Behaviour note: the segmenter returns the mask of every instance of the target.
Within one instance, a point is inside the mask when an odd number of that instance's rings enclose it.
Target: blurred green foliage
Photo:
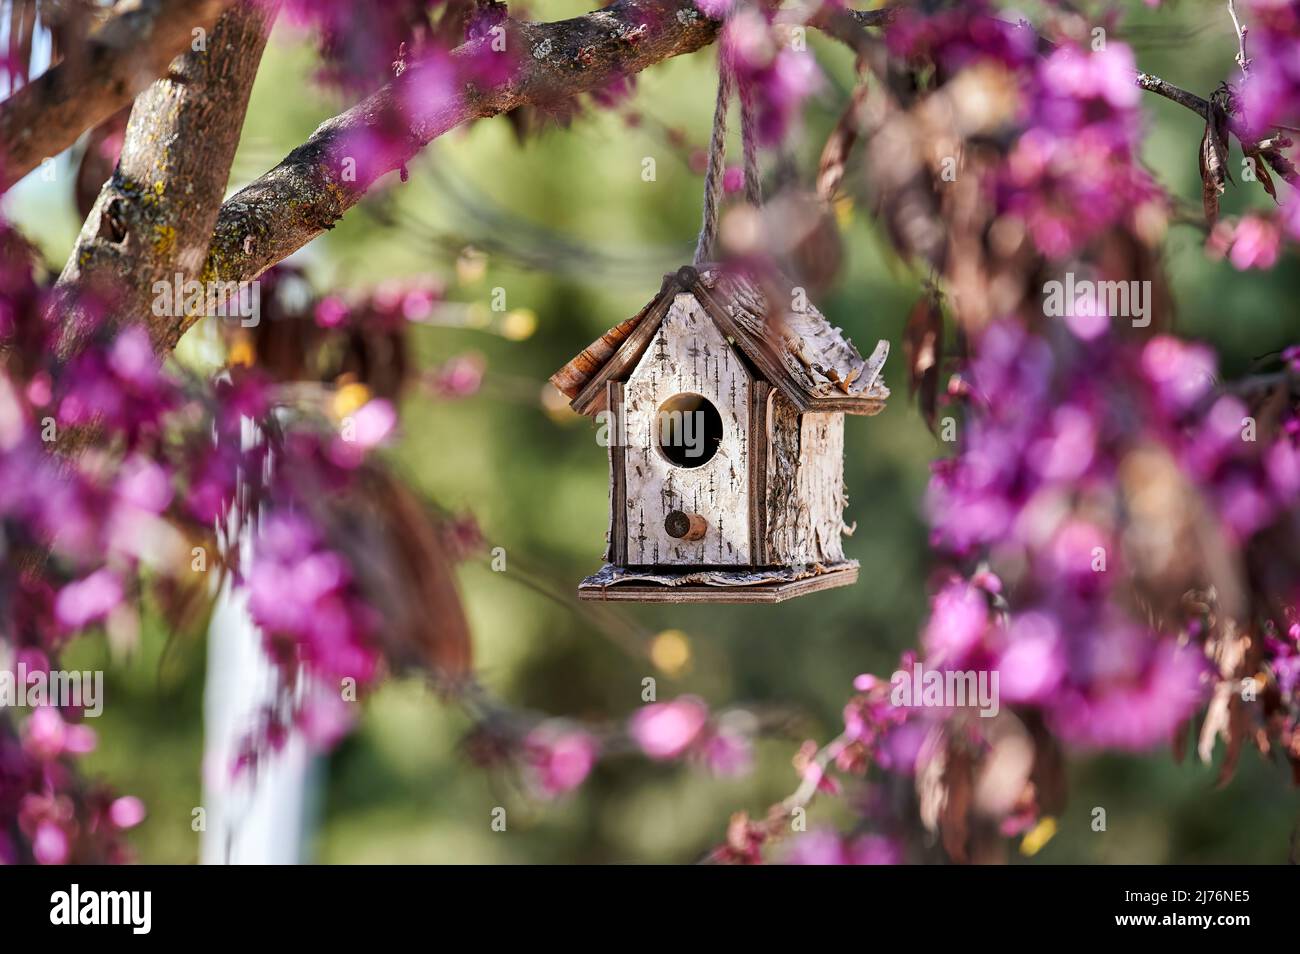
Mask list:
[[[484,394],[460,401],[408,400],[395,462],[414,484],[443,506],[476,514],[491,545],[506,548],[507,573],[469,566],[461,577],[482,678],[494,693],[516,705],[597,720],[622,717],[639,706],[642,677],[656,674],[661,698],[694,691],[716,705],[744,702],[787,703],[804,712],[807,738],[833,736],[857,672],[890,673],[924,617],[928,563],[920,504],[931,459],[942,452],[907,399],[897,341],[920,278],[894,260],[862,207],[849,209],[843,234],[846,267],[819,306],[866,350],[880,337],[896,344],[886,377],[896,396],[882,416],[848,421],[849,554],[863,563],[859,585],[772,607],[632,607],[618,631],[636,640],[670,627],[689,635],[692,665],[675,679],[625,649],[569,598],[576,581],[599,565],[607,519],[606,461],[588,421],[549,415],[539,403],[545,377],[603,330],[639,309],[657,290],[662,273],[688,260],[698,222],[700,182],[660,125],[680,126],[695,145],[706,142],[714,88],[714,52],[663,63],[637,79],[635,129],[614,113],[596,111],[519,144],[505,119],[480,122],[441,138],[412,166],[405,185],[390,176],[380,194],[299,255],[320,288],[369,286],[387,277],[431,274],[446,282],[450,301],[487,306],[492,287],[505,288],[509,308],[535,312],[537,332],[519,342],[471,328],[420,328],[415,338],[425,364],[472,349],[488,360]],[[798,738],[762,742],[755,773],[739,780],[715,780],[695,769],[620,758],[600,767],[576,796],[555,805],[527,806],[508,783],[473,767],[457,749],[467,721],[412,681],[387,685],[369,702],[358,731],[329,760],[314,856],[325,862],[676,862],[692,860],[721,839],[732,810],[762,811],[798,784],[790,763]],[[1144,757],[1073,758],[1071,804],[1038,860],[1053,862],[1277,862],[1285,858],[1297,803],[1284,771],[1248,753],[1233,784],[1217,791],[1214,767],[1174,762],[1164,750]],[[151,814],[134,839],[144,861],[193,862],[199,852],[189,813],[199,802],[204,651],[198,637],[167,637],[149,615],[139,648],[110,668],[100,750],[88,762],[122,790],[144,797]],[[1252,358],[1300,338],[1292,261],[1267,274],[1242,275],[1203,256],[1201,231],[1183,226],[1170,232],[1167,263],[1180,308],[1179,330],[1214,341],[1230,374],[1246,370]],[[311,49],[283,28],[271,45],[254,92],[231,187],[264,171],[342,105],[313,85]],[[1229,72],[1234,45],[1222,6],[1184,3],[1160,12],[1134,2],[1129,33],[1143,68],[1205,95]],[[1150,97],[1148,163],[1172,193],[1199,208],[1196,154],[1202,122],[1173,103]],[[66,177],[57,186],[25,183],[10,200],[10,214],[60,263],[77,229]],[[853,82],[850,56],[816,36],[811,39],[829,75],[794,152],[806,178]],[[1259,188],[1240,184],[1225,197],[1226,211],[1268,202]],[[486,270],[476,277],[455,266],[462,248],[487,249]],[[582,11],[577,2],[539,2],[530,14],[545,20]],[[71,664],[102,665],[109,650],[90,643],[75,648]],[[489,814],[497,804],[511,808],[508,833],[492,833]],[[842,807],[821,802],[811,811],[811,823],[833,820]],[[541,577],[559,601],[524,586],[521,571]],[[1109,831],[1090,831],[1092,806],[1107,808]],[[642,181],[642,158],[656,158],[656,182]],[[853,192],[857,155],[845,183]]]

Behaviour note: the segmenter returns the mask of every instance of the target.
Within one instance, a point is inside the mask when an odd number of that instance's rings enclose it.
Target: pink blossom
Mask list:
[[[1049,701],[1051,694],[1055,692],[1065,674],[1066,666],[1062,642],[1055,622],[1049,615],[1039,612],[1030,612],[1018,616],[1011,626],[1007,636],[1007,645],[998,658],[994,668],[999,674],[999,691],[1002,698],[1009,702],[1043,703]]]
[[[1112,41],[1098,52],[1060,45],[1033,69],[1026,67],[1027,106],[1023,132],[1013,147],[999,180],[1000,201],[1005,210],[1024,222],[1041,253],[1053,259],[1066,257],[1113,226],[1131,223],[1138,210],[1162,202],[1159,190],[1137,160],[1137,147],[1141,126],[1133,54],[1127,45]],[[1105,329],[1103,316],[1094,312],[1072,316],[1071,329],[1084,340],[1095,340]]]
[[[1293,122],[1300,104],[1300,75],[1294,66],[1300,59],[1300,6],[1293,0],[1247,0],[1241,13],[1248,28],[1247,52],[1250,58],[1249,74],[1239,88],[1240,115],[1243,137],[1260,138],[1277,124]]]
[[[1168,640],[1150,644],[1145,660],[1128,652],[1118,658],[1110,673],[1090,686],[1070,689],[1061,694],[1049,711],[1049,722],[1066,742],[1082,747],[1144,750],[1167,742],[1175,728],[1195,710],[1204,698],[1204,688],[1201,677],[1206,665],[1198,656],[1199,650],[1178,647]],[[1102,643],[1094,638],[1093,645],[1100,650]]]
[[[116,799],[110,804],[108,811],[108,817],[112,824],[120,829],[128,829],[136,826],[144,820],[146,813],[144,804],[141,800],[133,796],[124,796]]]
[[[404,318],[412,322],[422,322],[429,318],[438,299],[438,293],[432,287],[416,287],[408,290],[403,298],[401,310]]]
[[[264,519],[254,545],[252,562],[245,579],[250,614],[263,632],[273,657],[291,667],[304,662],[318,674],[332,680],[349,677],[364,686],[376,675],[379,659],[371,637],[377,626],[376,613],[355,589],[351,567],[341,554],[327,547],[319,530],[302,514],[276,508]],[[328,734],[322,719],[321,733]]]
[[[853,685],[856,690],[860,692],[868,692],[880,685],[880,680],[872,674],[859,674],[853,681]]]
[[[1269,269],[1277,262],[1280,250],[1281,234],[1279,226],[1274,222],[1260,216],[1246,215],[1237,224],[1228,257],[1233,266],[1239,270],[1256,269]]]
[[[735,0],[695,0],[695,6],[706,16],[713,20],[720,21],[724,20],[732,7]]]
[[[1151,339],[1143,349],[1141,356],[1141,368],[1155,388],[1167,410],[1178,412],[1185,410],[1201,398],[1213,385],[1217,362],[1212,352],[1204,346],[1185,342],[1171,336],[1161,335]]]
[[[670,702],[649,704],[637,711],[629,720],[629,733],[649,758],[657,760],[670,760],[682,755],[697,739],[707,724],[709,713],[707,705],[698,697],[684,696]]]
[[[1046,481],[1072,481],[1083,475],[1093,463],[1096,446],[1096,427],[1092,415],[1082,408],[1067,405],[1057,409],[1052,415],[1050,432],[1032,446],[1029,462]]]
[[[351,729],[355,722],[354,706],[340,697],[337,693],[325,691],[313,695],[305,702],[297,713],[295,723],[302,732],[309,744],[320,750],[331,750]]]
[[[864,835],[856,838],[845,838],[832,831],[818,829],[798,836],[787,853],[784,863],[796,865],[897,865],[903,862],[903,848],[896,840],[875,834]]]
[[[320,328],[338,328],[346,322],[350,311],[346,303],[338,296],[331,295],[322,298],[316,305],[314,311],[315,322]]]
[[[123,463],[116,485],[118,499],[145,513],[158,514],[166,509],[172,498],[171,479],[166,470],[156,462],[141,455],[133,455]]]
[[[433,374],[430,383],[432,390],[439,396],[449,398],[461,398],[471,396],[479,392],[486,369],[486,362],[482,355],[473,352],[451,357]]]
[[[528,762],[533,773],[534,780],[541,793],[548,797],[563,795],[579,787],[589,774],[595,763],[599,747],[595,739],[584,731],[543,724],[529,733],[524,744]]]
[[[89,726],[82,724],[68,724],[66,728],[63,747],[66,754],[73,755],[82,755],[87,754],[95,750],[97,746],[97,734]]]
[[[817,829],[802,834],[794,841],[786,855],[785,863],[795,865],[840,865],[847,864],[843,841],[839,833],[826,829]]]
[[[1300,498],[1300,447],[1286,441],[1280,441],[1268,449],[1265,456],[1265,463],[1267,475],[1275,493],[1284,500]]]
[[[1106,578],[1102,572],[1116,573],[1120,568],[1110,563],[1101,562],[1108,555],[1118,555],[1104,532],[1094,524],[1080,519],[1073,519],[1066,522],[1056,530],[1048,544],[1048,554],[1051,571],[1061,583],[1079,590],[1091,590]]]
[[[814,56],[806,51],[800,52],[775,41],[771,24],[756,10],[747,8],[729,17],[723,29],[722,54],[731,65],[743,94],[752,97],[758,137],[761,142],[771,144],[782,140],[796,121],[802,103],[822,86],[822,78]]]
[[[714,774],[720,776],[738,776],[747,773],[753,765],[753,747],[751,741],[746,735],[724,728],[720,728],[709,735],[702,745],[702,757],[707,768]]]
[[[728,194],[734,194],[740,192],[744,187],[744,172],[743,168],[737,165],[730,165],[724,170],[723,181],[724,191]]]
[[[407,68],[400,89],[401,101],[412,121],[414,128],[423,130],[428,129],[435,135],[442,129],[431,130],[454,115],[459,96],[454,67],[450,59],[442,50],[435,50]]]
[[[34,710],[24,726],[23,748],[28,754],[40,760],[48,760],[56,758],[63,753],[67,727],[57,709],[49,706],[41,706]]]
[[[496,42],[504,36],[505,7],[495,7],[488,5],[479,5],[471,16],[465,37],[472,45],[457,58],[459,73],[458,80],[476,85],[499,85],[511,80],[519,68],[518,59],[515,53],[514,44]]]
[[[886,730],[881,737],[875,753],[875,761],[883,770],[904,775],[914,775],[916,768],[916,764],[931,728],[930,724],[922,717],[916,717]],[[900,713],[907,710],[894,709]]]
[[[865,835],[850,841],[848,848],[848,856],[852,865],[901,865],[904,861],[903,847],[898,840],[880,835]]]
[[[53,822],[45,821],[37,826],[32,842],[33,857],[39,865],[63,865],[69,860],[70,844],[66,832]]]
[[[987,599],[982,591],[960,580],[955,580],[943,588],[934,598],[931,617],[922,638],[928,653],[935,659],[947,665],[956,665],[978,644],[988,626],[988,610]]]
[[[116,575],[107,568],[97,571],[82,579],[65,585],[59,592],[55,604],[55,614],[61,624],[68,630],[78,630],[104,618],[122,602],[123,589]]]
[[[48,761],[64,755],[83,755],[95,750],[97,740],[96,733],[87,726],[66,722],[54,706],[39,706],[34,711],[23,727],[23,750],[33,757],[43,761]]]
[[[1033,59],[1035,52],[1035,31],[1000,18],[986,0],[967,0],[961,4],[934,12],[900,6],[886,30],[886,43],[894,55],[917,61],[932,59],[950,75],[977,62],[990,62],[1012,69],[1022,67]]]
[[[391,402],[383,399],[373,399],[360,408],[353,416],[355,428],[355,441],[361,448],[370,449],[384,442],[396,426],[397,418],[396,411]]]
[[[1135,107],[1141,94],[1133,79],[1137,69],[1133,50],[1125,44],[1109,42],[1102,49],[1088,52],[1068,45],[1057,48],[1045,61],[1040,73],[1043,83],[1054,94],[1075,101],[1098,99],[1116,109],[1125,109]]]
[[[397,423],[397,411],[391,402],[382,398],[373,398],[342,422],[342,431],[330,444],[330,459],[340,467],[351,468],[359,466],[368,452],[384,443],[395,430]]]
[[[1292,190],[1280,206],[1280,221],[1287,235],[1294,239],[1300,240],[1300,195]]]
[[[1277,511],[1273,501],[1264,488],[1257,483],[1252,476],[1238,475],[1229,479],[1217,488],[1216,495],[1219,513],[1234,538],[1240,541],[1246,540],[1253,534],[1271,523]]]
[[[119,335],[111,347],[109,363],[114,372],[123,380],[144,387],[153,387],[159,376],[159,363],[150,343],[147,331],[143,327],[136,325],[128,328]]]

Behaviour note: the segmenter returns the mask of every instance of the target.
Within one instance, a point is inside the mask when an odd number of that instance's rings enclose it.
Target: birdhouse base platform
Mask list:
[[[858,578],[859,564],[855,559],[842,562],[799,567],[685,569],[678,571],[657,568],[641,569],[606,565],[597,573],[584,579],[578,588],[579,598],[590,601],[688,603],[777,603],[814,592],[854,584]]]

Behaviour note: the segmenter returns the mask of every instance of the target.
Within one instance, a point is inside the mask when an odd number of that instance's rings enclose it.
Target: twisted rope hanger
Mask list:
[[[718,63],[718,89],[705,180],[701,229],[697,241],[693,264],[699,266],[709,260],[716,243],[721,205],[723,199],[728,106],[736,79],[723,50],[719,46]],[[758,167],[758,150],[755,130],[753,90],[745,84],[740,91],[743,166],[746,201],[757,209],[762,205],[761,185]]]

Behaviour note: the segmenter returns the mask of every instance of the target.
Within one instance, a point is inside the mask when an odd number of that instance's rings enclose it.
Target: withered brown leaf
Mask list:
[[[1040,714],[1029,713],[1024,718],[1034,742],[1035,750],[1031,781],[1035,788],[1038,805],[1044,815],[1058,815],[1065,810],[1068,786],[1064,754],[1059,743],[1047,728]]]
[[[1300,183],[1300,175],[1297,171],[1295,164],[1282,152],[1282,148],[1289,148],[1292,144],[1291,139],[1284,137],[1274,137],[1273,144],[1269,148],[1261,149],[1260,153],[1275,173],[1293,185]]]
[[[915,781],[920,817],[927,830],[938,831],[945,851],[956,863],[965,863],[969,858],[967,847],[970,831],[970,813],[973,797],[973,762],[971,756],[960,743],[941,728],[935,728],[921,749],[929,755],[922,759]]]
[[[472,655],[470,631],[456,583],[454,565],[429,511],[403,482],[379,466],[369,466],[365,473],[351,521],[353,527],[366,528],[371,558],[357,561],[364,589],[386,617],[380,632],[385,657],[394,668],[420,667],[453,684],[470,673]]]
[[[1203,206],[1207,222],[1211,227],[1217,222],[1219,214],[1219,197],[1223,194],[1228,173],[1229,146],[1227,114],[1223,104],[1223,97],[1216,93],[1211,99],[1207,109],[1205,130],[1199,148],[1199,166],[1203,189]]]
[[[909,314],[903,337],[904,352],[909,376],[909,396],[916,396],[919,391],[918,406],[927,425],[934,432],[940,373],[943,356],[944,324],[942,310],[935,295],[928,291],[916,303]]]
[[[1245,151],[1245,156],[1253,161],[1255,177],[1267,193],[1276,203],[1278,200],[1275,184],[1269,171],[1267,161],[1257,147]]]
[[[945,787],[947,791],[940,817],[941,838],[945,849],[951,858],[958,863],[965,863],[968,859],[967,843],[970,833],[970,812],[973,799],[973,760],[965,749],[950,748],[944,778]]]
[[[868,91],[866,80],[860,79],[846,108],[828,137],[821,154],[816,189],[818,197],[827,203],[833,201],[843,178],[847,159],[858,137],[859,113]]]

